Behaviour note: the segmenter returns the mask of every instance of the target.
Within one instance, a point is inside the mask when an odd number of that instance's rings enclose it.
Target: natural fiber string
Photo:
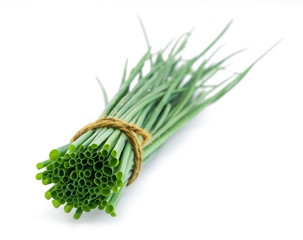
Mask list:
[[[127,186],[134,182],[134,181],[138,176],[141,170],[143,154],[142,146],[146,144],[151,137],[149,133],[141,128],[126,122],[120,119],[112,117],[102,117],[94,122],[87,125],[81,129],[75,134],[71,140],[73,142],[82,135],[87,132],[93,129],[104,128],[106,127],[109,128],[117,129],[123,132],[128,138],[132,146],[134,154],[134,163],[133,170],[132,174],[128,180]],[[141,135],[143,139],[141,145],[136,134]]]

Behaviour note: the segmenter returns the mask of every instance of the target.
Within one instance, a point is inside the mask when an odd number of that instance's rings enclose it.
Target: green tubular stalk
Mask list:
[[[133,151],[131,151],[129,157],[129,159],[126,166],[123,177],[121,177],[123,178],[118,180],[122,180],[123,183],[127,183],[128,180],[131,175],[134,161],[134,155]]]
[[[108,99],[107,94],[105,88],[102,83],[98,77],[96,77],[96,79],[101,89],[105,104],[105,108],[108,104]]]
[[[50,178],[44,178],[46,179],[42,179],[42,181],[43,185],[47,185],[52,183],[52,179]]]
[[[72,167],[74,167],[76,164],[76,160],[74,159],[70,159],[69,161],[69,165]]]
[[[92,211],[91,210],[87,205],[83,205],[82,207],[83,211],[88,212]]]
[[[141,98],[146,95],[149,89],[150,91],[151,86],[147,84],[144,84],[144,82],[140,82],[140,83],[136,85],[134,89],[127,95],[123,98],[119,104],[115,107],[110,115],[117,116],[115,117],[120,117],[122,114],[126,112],[128,108],[129,108],[138,101],[140,101]],[[158,74],[154,71],[158,70],[159,67],[154,67],[147,75],[142,79],[146,79],[151,78],[150,81],[157,80],[157,78]],[[168,86],[161,86],[162,88]]]
[[[171,58],[176,55],[177,52],[181,52],[179,51],[183,48],[184,50],[184,48],[191,33],[192,32],[187,32],[183,34],[175,41],[175,43],[172,47],[170,52],[168,58]],[[178,51],[175,52],[175,50],[178,45],[182,39],[183,37],[184,39],[179,48]]]
[[[85,160],[85,165],[87,162],[87,158],[91,157],[92,154],[90,150],[89,149],[84,152],[86,159],[83,159],[82,162],[83,166],[84,165],[83,161]]]
[[[64,168],[69,168],[70,167],[69,162],[64,162]]]
[[[62,164],[64,160],[64,157],[59,157],[57,160],[58,165],[59,164]]]
[[[113,212],[114,212],[114,210],[121,197],[124,190],[126,186],[126,184],[124,184],[123,187],[121,187],[118,193],[113,194],[108,203],[105,209],[105,212],[109,214]]]
[[[113,193],[117,193],[119,190],[120,189],[116,186],[115,185],[112,189]]]
[[[126,169],[128,161],[129,161],[131,152],[132,152],[132,147],[130,143],[128,142],[123,152],[120,160],[120,164],[118,165],[117,170],[116,176],[118,179],[122,179]]]
[[[75,170],[71,172],[70,177],[71,180],[76,180],[78,176],[77,172]]]
[[[43,174],[42,173],[38,173],[37,175],[36,173],[36,180],[42,180],[43,178]]]
[[[53,198],[56,198],[58,193],[57,189],[56,191],[55,189],[51,194],[52,199]]]
[[[94,164],[94,158],[92,155],[92,157],[87,159],[87,163],[89,166],[93,166]]]
[[[101,191],[101,195],[105,197],[109,196],[111,194],[111,190],[108,188],[103,188]]]
[[[50,200],[52,192],[55,190],[55,185],[53,186],[46,192],[45,193],[45,198],[48,200]]]
[[[113,217],[116,217],[118,215],[114,212],[112,212],[109,214]]]
[[[110,189],[112,189],[115,185],[115,183],[111,181],[109,182],[107,183],[109,184],[107,184]]]
[[[88,178],[91,176],[93,170],[92,167],[89,167],[85,169],[84,171],[84,175],[87,179]]]
[[[53,160],[47,159],[49,160],[46,160],[37,164],[36,167],[39,171],[41,169],[45,167],[46,167],[53,162],[51,161]]]
[[[123,149],[125,145],[127,140],[127,136],[123,133],[122,132],[119,138],[112,151],[111,152],[111,156],[115,158],[119,159],[120,156]]]
[[[99,204],[98,209],[102,211],[102,209],[103,211],[105,207],[104,207],[100,205]]]
[[[68,203],[64,206],[64,210],[66,213],[70,213],[72,210],[73,209],[73,205]]]
[[[93,166],[93,168],[96,172],[95,175],[96,177],[100,174],[102,173],[98,172],[102,169],[103,165],[103,163],[98,161],[99,162],[95,162]],[[101,177],[101,176],[102,175],[98,176]]]
[[[119,188],[123,187],[123,183],[124,184],[122,180],[119,179],[115,181],[115,185]]]
[[[105,173],[103,174],[109,177],[112,176],[113,172],[113,169],[111,167],[107,166],[103,166],[102,168],[102,172]]]
[[[54,199],[52,202],[53,206],[56,208],[57,208],[61,205],[58,200]]]
[[[82,144],[89,138],[93,135],[94,131],[92,130],[90,131],[89,131],[82,135],[72,143],[69,147],[69,149],[70,153],[74,152],[74,150],[80,146]]]
[[[49,159],[53,161],[56,161],[58,157],[64,155],[68,149],[70,144],[67,144],[51,151],[49,155]]]
[[[72,159],[76,159],[77,157],[80,153],[80,149],[79,148],[70,153],[70,158]]]
[[[111,134],[105,142],[103,146],[100,151],[101,151],[101,152],[105,150],[107,151],[107,154],[106,157],[113,148],[118,140],[119,136],[120,136],[121,132],[120,130],[113,130],[112,134]],[[104,154],[103,156],[105,156]]]
[[[72,185],[71,183],[67,185],[68,190],[73,191],[74,189],[73,183]]]
[[[97,129],[98,133],[99,132],[95,139],[90,143],[90,146],[94,149],[98,148],[110,135],[112,132],[113,131],[109,131],[107,130],[111,130],[107,128],[103,128],[98,131]]]
[[[171,108],[171,104],[167,103],[169,104],[166,104],[164,108],[162,113],[157,121],[155,126],[152,131],[152,133],[157,131],[165,122],[167,119],[168,115],[170,112]]]
[[[122,78],[120,86],[120,90],[121,88],[124,83],[126,78],[127,68],[128,63],[128,59],[126,59],[123,72]]]
[[[50,164],[49,165],[48,164],[46,168],[49,172],[50,171],[54,169],[54,164]]]
[[[212,47],[213,45],[214,47],[215,43],[217,43],[219,39],[223,36],[228,29],[232,23],[232,21],[230,21],[226,26],[215,39],[216,40],[212,41],[202,53],[198,55],[198,59],[199,58],[209,51]]]
[[[111,194],[103,198],[101,202],[101,206],[105,208],[107,206],[108,202],[109,201],[113,194],[112,192]]]
[[[95,132],[85,141],[80,145],[80,151],[81,151],[85,150],[94,139],[95,139],[99,132],[97,129],[97,131],[93,130],[90,130]]]
[[[56,168],[53,170],[53,176],[58,176],[59,170],[60,169]]]
[[[111,181],[113,181],[113,182],[117,180],[117,179],[115,175],[111,176]]]
[[[80,218],[83,212],[83,209],[81,208],[77,208],[77,209],[73,216],[74,219],[77,220]]]
[[[56,185],[57,181],[58,183],[60,179],[58,177],[54,177],[53,175],[52,179],[52,183],[55,183]]]
[[[99,178],[94,178],[94,182],[96,186],[100,186],[101,184],[101,182]]]
[[[113,99],[111,100],[103,112],[100,116],[101,117],[105,115],[108,115],[111,111],[117,104],[120,100],[128,91],[129,87],[131,83],[135,78],[138,73],[140,72],[143,67],[146,60],[147,59],[149,58],[150,54],[148,51],[142,58],[137,65],[131,72],[127,80],[122,84],[120,89]]]
[[[119,159],[116,158],[111,156],[109,162],[109,166],[114,168],[118,166],[119,163]]]

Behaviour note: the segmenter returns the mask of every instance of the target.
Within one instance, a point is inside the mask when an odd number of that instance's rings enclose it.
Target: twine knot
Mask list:
[[[134,163],[133,170],[132,174],[128,180],[127,186],[134,182],[138,176],[141,170],[143,156],[143,152],[142,147],[147,143],[151,136],[148,132],[143,129],[117,118],[111,117],[106,117],[106,116],[96,120],[96,121],[85,126],[81,129],[72,137],[71,142],[73,142],[82,135],[87,132],[91,130],[101,128],[106,128],[104,127],[110,128],[117,129],[123,132],[128,138],[130,143],[131,143],[134,154]],[[141,136],[143,140],[140,144],[140,142],[137,135]]]

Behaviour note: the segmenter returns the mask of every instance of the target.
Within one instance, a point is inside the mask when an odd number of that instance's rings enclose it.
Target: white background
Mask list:
[[[1,212],[1,239],[149,239],[303,239],[303,155],[302,151],[303,121],[302,35],[303,15],[303,1],[161,1],[0,1],[0,33],[1,175]],[[115,93],[121,78],[124,62],[127,56],[131,67],[147,49],[137,18],[137,13],[141,16],[145,24],[153,49],[157,50],[174,38],[196,26],[184,56],[192,56],[202,50],[230,20],[235,22],[220,43],[226,43],[222,52],[227,54],[244,47],[249,47],[247,51],[235,58],[233,68],[240,71],[280,38],[284,37],[283,42],[259,63],[239,85],[216,103],[201,113],[165,144],[144,169],[136,182],[127,188],[116,210],[118,216],[114,218],[102,212],[96,211],[85,213],[79,221],[74,221],[71,214],[65,214],[62,208],[55,210],[50,202],[44,199],[44,193],[48,188],[35,180],[36,163],[47,159],[50,149],[65,144],[80,127],[96,119],[104,108],[101,93],[94,76],[100,77],[111,97]]]

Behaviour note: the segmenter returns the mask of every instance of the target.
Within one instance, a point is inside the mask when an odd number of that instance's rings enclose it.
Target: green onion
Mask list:
[[[234,53],[216,62],[210,62],[217,49],[207,57],[212,48],[228,29],[231,23],[229,23],[217,37],[201,52],[196,56],[190,59],[182,59],[180,55],[185,47],[191,33],[184,34],[176,41],[172,47],[167,46],[162,50],[152,54],[148,40],[148,50],[133,69],[127,74],[127,61],[124,68],[121,85],[116,95],[108,103],[106,93],[102,83],[98,80],[105,98],[106,106],[100,117],[106,116],[115,117],[135,125],[151,133],[152,139],[143,148],[143,165],[147,162],[151,157],[170,137],[208,105],[218,100],[238,84],[251,69],[270,49],[242,72],[235,74],[230,74],[226,69],[227,61],[241,51]],[[52,150],[49,155],[49,160],[38,163],[36,167],[40,170],[46,168],[45,172],[37,173],[36,179],[41,180],[44,185],[55,183],[45,194],[46,200],[53,198],[52,203],[55,208],[65,205],[63,210],[69,214],[75,207],[74,219],[79,219],[84,212],[89,212],[97,207],[114,217],[116,207],[124,191],[132,172],[134,161],[134,153],[126,135],[119,130],[108,128],[89,130],[73,142]],[[220,81],[212,81],[214,76],[225,72],[230,76]],[[146,62],[149,62],[149,67],[146,71]],[[136,78],[137,82],[133,84]]]

